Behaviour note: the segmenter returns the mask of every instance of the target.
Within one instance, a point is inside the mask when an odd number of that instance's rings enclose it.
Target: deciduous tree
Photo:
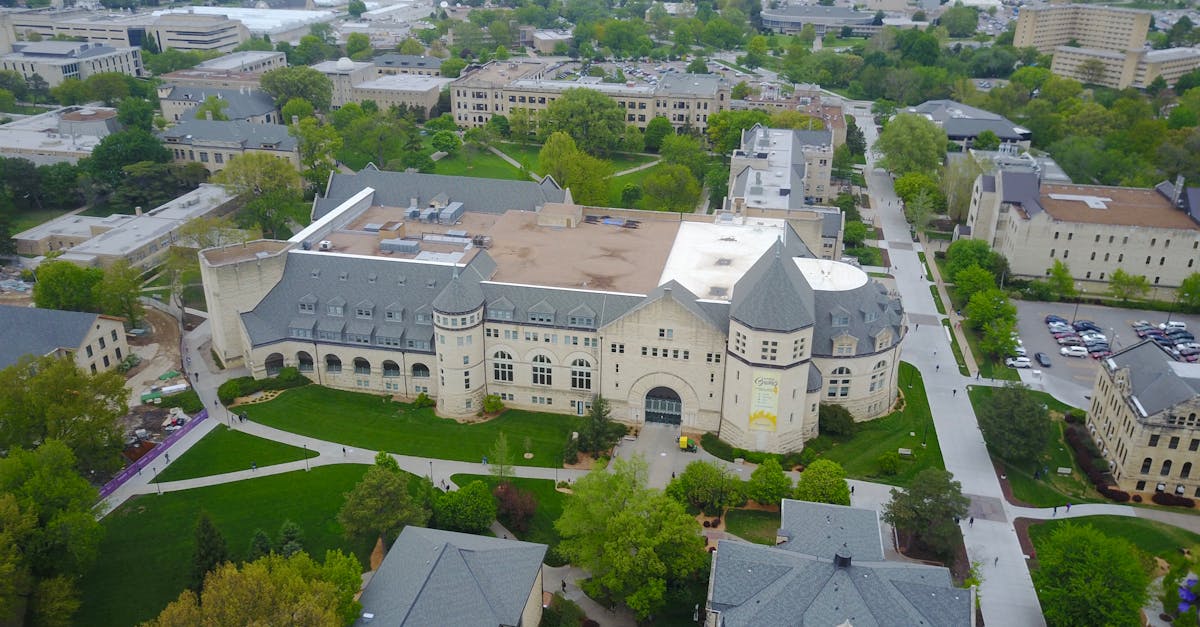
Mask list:
[[[1200,309],[1200,272],[1194,272],[1184,279],[1177,290],[1180,305],[1188,309],[1193,310]]]
[[[724,508],[734,505],[741,500],[740,481],[723,468],[712,462],[700,461],[693,461],[667,486],[666,493],[682,503],[688,504],[710,515],[720,515]]]
[[[298,124],[294,124],[289,127],[289,133],[297,138],[303,177],[311,187],[319,188],[327,182],[329,174],[335,169],[335,156],[343,145],[343,140],[334,127],[322,124],[313,117],[302,117]]]
[[[563,539],[557,550],[574,564],[590,571],[595,591],[625,602],[642,621],[665,606],[667,586],[687,580],[708,566],[707,555],[694,518],[687,514],[682,505],[658,491],[646,487],[647,465],[642,457],[615,459],[611,473],[601,464],[577,481],[555,526]]]
[[[1046,281],[1059,300],[1069,300],[1075,297],[1077,293],[1074,279],[1071,274],[1069,266],[1060,259],[1056,259],[1049,270],[1049,274]]]
[[[992,398],[977,409],[979,424],[989,448],[1004,460],[1018,463],[1037,462],[1044,450],[1052,427],[1048,411],[1043,403],[1032,396],[1028,388],[1020,383],[1012,383],[1003,387],[993,389]]]
[[[850,496],[849,487],[845,479],[845,471],[840,465],[833,461],[825,459],[818,459],[807,466],[801,474],[795,490],[795,498],[807,501],[845,505],[850,505]]]
[[[398,51],[400,54],[411,55],[423,55],[425,52],[425,46],[415,39],[410,37],[401,42],[398,47]]]
[[[259,195],[270,192],[287,192],[298,193],[301,188],[300,176],[288,161],[263,152],[248,152],[241,155],[236,156],[227,163],[225,168],[214,177],[213,181],[226,187],[233,195]]]
[[[643,180],[644,195],[643,200],[646,209],[685,212],[694,210],[700,196],[700,185],[685,166],[670,164],[659,165],[655,171]]]
[[[956,520],[966,515],[970,500],[962,494],[961,483],[952,479],[953,475],[947,471],[934,468],[927,468],[916,475],[906,490],[891,489],[891,500],[884,508],[882,519],[901,532],[910,534],[917,540],[943,557],[951,556],[961,535]]]
[[[102,312],[109,315],[123,317],[131,327],[138,327],[144,316],[144,307],[141,302],[141,272],[124,259],[119,259],[103,271],[103,277],[96,287],[97,302]]]
[[[891,120],[880,134],[875,147],[883,156],[882,164],[888,169],[898,174],[913,172],[935,173],[941,165],[946,153],[947,139],[946,133],[933,122],[920,115],[902,113],[897,115]]]
[[[376,459],[376,465],[368,470],[361,481],[349,492],[345,494],[345,501],[338,515],[338,521],[348,537],[365,538],[381,537],[387,540],[399,533],[408,524],[423,525],[429,520],[430,512],[410,495],[408,487],[408,475],[400,471],[392,458],[382,452]]]
[[[312,104],[317,110],[328,111],[332,96],[332,84],[329,78],[312,68],[301,65],[270,70],[262,75],[261,82],[262,89],[275,98],[277,104],[281,106],[293,98],[302,98]]]
[[[105,137],[98,143],[85,163],[84,167],[94,179],[111,187],[118,187],[124,176],[123,167],[139,162],[147,161],[166,163],[171,160],[171,153],[159,139],[145,130],[134,128],[111,134]]]
[[[488,460],[489,472],[503,482],[512,476],[513,468],[513,458],[506,434],[501,431],[489,452]]]
[[[996,284],[995,277],[988,271],[977,265],[973,264],[961,270],[953,276],[956,290],[961,297],[969,302],[976,293],[995,288]]]
[[[193,118],[199,120],[229,121],[228,116],[223,112],[229,107],[229,102],[215,95],[210,95],[201,103],[196,107]]]
[[[481,481],[474,481],[456,490],[447,492],[438,497],[434,510],[434,520],[438,528],[468,533],[481,533],[487,529],[495,519],[497,514],[496,501],[488,487]]]
[[[1047,623],[1053,627],[1076,625],[1141,625],[1141,609],[1147,598],[1149,581],[1137,550],[1125,539],[1107,536],[1090,526],[1064,522],[1050,533],[1045,542],[1039,545],[1038,568],[1033,573]]]
[[[680,135],[670,134],[663,139],[660,151],[663,163],[681,165],[687,168],[694,178],[699,179],[703,177],[709,161],[708,155],[697,138],[687,135]]]
[[[545,109],[542,118],[543,128],[549,132],[563,131],[573,138],[579,149],[594,156],[602,156],[618,148],[625,134],[625,112],[613,99],[595,90],[584,88],[567,89]]]
[[[777,505],[791,494],[793,488],[791,479],[784,472],[779,462],[773,457],[765,460],[753,471],[750,478],[745,487],[746,496],[763,505]]]
[[[462,147],[462,142],[454,131],[443,130],[434,133],[431,139],[431,143],[434,149],[441,152],[452,154]]]
[[[51,260],[40,264],[36,272],[32,296],[35,305],[41,308],[73,311],[94,312],[98,310],[96,295],[96,287],[103,279],[103,270],[96,268],[84,268],[68,261]]]
[[[1140,297],[1149,292],[1150,286],[1147,278],[1143,275],[1134,275],[1119,268],[1110,276],[1109,292],[1123,302]]]

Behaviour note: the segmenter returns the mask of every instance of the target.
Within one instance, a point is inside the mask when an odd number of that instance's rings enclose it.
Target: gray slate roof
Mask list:
[[[604,327],[637,307],[646,298],[642,296],[594,291],[572,290],[549,287],[542,287],[486,282],[480,285],[486,297],[489,318],[492,311],[512,311],[511,320],[527,325],[530,311],[551,315],[554,326],[567,327],[572,312],[581,306],[594,313],[596,328]]]
[[[275,124],[259,124],[241,120],[217,121],[216,120],[184,120],[159,134],[164,139],[173,139],[175,143],[183,144],[204,143],[213,141],[235,143],[247,148],[267,148],[272,150],[295,151],[297,147],[297,139],[289,134],[287,126]]]
[[[722,626],[727,627],[789,625],[832,627],[839,625],[905,627],[921,626],[958,627],[971,624],[973,601],[969,590],[953,588],[948,569],[923,565],[853,560],[849,566],[839,567],[832,562],[832,557],[812,557],[777,548],[721,539],[714,557],[709,608],[721,612]]]
[[[903,309],[899,299],[890,297],[883,285],[873,280],[868,280],[865,284],[853,290],[835,291],[817,291],[814,303],[816,324],[814,328],[812,353],[819,356],[832,356],[834,338],[848,333],[859,340],[855,354],[860,356],[876,353],[875,339],[885,330],[891,329],[893,341],[881,350],[887,350],[902,339]],[[840,315],[848,315],[848,326],[833,326],[834,319]]]
[[[1002,203],[1019,204],[1031,218],[1045,210],[1040,204],[1040,182],[1037,174],[1032,172],[1002,170],[997,174],[999,184],[1002,190]]]
[[[434,310],[446,314],[464,314],[476,310],[484,304],[485,298],[478,281],[485,277],[465,277],[455,276],[451,281],[431,303]]]
[[[202,103],[210,96],[216,96],[228,103],[227,107],[223,109],[223,113],[231,120],[242,120],[265,115],[275,110],[275,104],[273,98],[265,92],[253,89],[245,90],[173,85],[165,100],[194,102],[198,105]]]
[[[420,69],[440,69],[443,60],[436,57],[417,55],[405,55],[394,53],[388,53],[374,57],[373,62],[376,67],[396,67]]]
[[[12,306],[0,306],[0,337],[4,338],[3,348],[0,352],[0,369],[8,367],[28,355],[40,357],[61,349],[78,350],[87,334],[97,319],[98,314]]]
[[[563,202],[566,193],[549,177],[543,182],[503,180],[415,173],[380,171],[371,165],[355,174],[334,173],[325,196],[316,201],[312,218],[316,221],[347,199],[367,187],[376,189],[374,204],[397,207],[409,207],[412,198],[416,198],[419,206],[424,206],[431,198],[445,193],[451,202],[462,202],[466,211],[498,214],[510,210],[534,211],[548,202]]]
[[[840,549],[846,548],[853,558],[868,561],[882,561],[884,557],[878,514],[875,510],[789,499],[783,499],[781,510],[781,529],[792,538],[779,548],[812,556],[830,558]]]
[[[1114,365],[1117,370],[1127,369],[1131,388],[1131,395],[1145,411],[1147,417],[1152,417],[1177,405],[1200,396],[1200,364],[1178,362],[1155,342],[1143,341],[1133,346],[1119,351],[1104,361],[1111,372]]]
[[[765,253],[735,285],[732,300],[731,317],[751,328],[770,331],[790,332],[813,325],[815,319],[813,311],[813,290],[784,247],[783,242],[779,242]]]
[[[459,627],[494,627],[519,624],[523,610],[535,584],[547,549],[546,545],[410,526],[404,529],[369,582],[360,599],[364,613],[375,614],[372,621],[358,620],[355,625],[415,626],[452,625]]]

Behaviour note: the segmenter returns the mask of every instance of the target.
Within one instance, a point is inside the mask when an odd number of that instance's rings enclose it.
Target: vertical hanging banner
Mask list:
[[[771,371],[759,371],[754,374],[750,408],[749,430],[776,432],[779,396],[779,375]]]

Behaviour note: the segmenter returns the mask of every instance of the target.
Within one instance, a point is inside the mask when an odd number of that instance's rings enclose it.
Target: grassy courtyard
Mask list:
[[[1050,535],[1058,526],[1068,522],[1079,525],[1090,525],[1107,536],[1123,538],[1148,555],[1161,558],[1173,564],[1182,560],[1181,549],[1188,548],[1194,553],[1200,546],[1200,535],[1160,522],[1141,518],[1118,516],[1090,516],[1081,518],[1050,520],[1029,526],[1029,535],[1037,551],[1042,551],[1048,541]]]
[[[350,544],[343,536],[335,517],[342,504],[342,494],[350,490],[369,467],[361,465],[339,465],[315,468],[310,472],[296,472],[184,491],[138,497],[127,502],[101,521],[106,530],[95,567],[81,580],[82,606],[76,620],[78,625],[127,627],[154,617],[188,585],[196,519],[200,511],[207,511],[225,538],[234,559],[242,559],[255,530],[261,528],[274,538],[283,522],[290,519],[303,529],[305,550],[321,559],[327,549],[352,550],[365,565],[370,546]]]
[[[230,429],[224,425],[219,425],[157,476],[155,482],[168,482],[249,469],[252,463],[262,467],[304,459],[306,452],[308,457],[316,457],[318,453]]]
[[[1045,392],[1030,390],[1029,394],[1047,407],[1055,418],[1047,440],[1042,460],[1037,464],[1022,466],[1001,462],[1015,498],[1034,507],[1051,507],[1069,502],[1103,501],[1099,494],[1095,492],[1082,469],[1076,464],[1071,450],[1064,437],[1065,423],[1061,418],[1065,413],[1073,408],[1055,399]],[[990,402],[996,388],[985,386],[970,386],[967,392],[976,412]],[[1073,469],[1071,475],[1060,475],[1055,471],[1061,467]],[[1034,479],[1034,471],[1047,468],[1049,472]]]
[[[824,457],[842,465],[848,477],[904,486],[908,484],[917,473],[926,468],[945,469],[921,374],[914,366],[901,362],[899,369],[897,385],[905,397],[904,408],[881,418],[859,423],[856,433],[846,440],[823,436],[810,443]],[[880,473],[877,460],[883,453],[896,452],[901,448],[912,450],[912,456],[901,460],[899,472],[893,476]]]
[[[523,533],[515,533],[517,538],[524,541],[546,544],[552,549],[557,546],[561,539],[553,524],[561,515],[568,495],[557,491],[553,481],[540,479],[510,478],[510,483],[520,489],[531,493],[536,500],[537,508],[527,531]],[[452,481],[460,487],[477,480],[482,481],[492,489],[499,483],[498,478],[490,475],[456,474],[451,477]],[[566,563],[562,559],[548,553],[545,560],[552,565]]]
[[[529,171],[544,175],[545,169],[540,165],[539,156],[542,146],[537,144],[532,144],[512,142],[497,142],[494,147],[523,165]],[[631,153],[613,153],[603,158],[611,163],[614,174],[653,161],[656,157],[648,155]]]
[[[730,533],[750,542],[772,546],[776,545],[776,536],[781,521],[780,512],[774,512],[758,510],[730,509],[725,513],[725,530]]]
[[[580,419],[573,416],[512,410],[485,422],[465,424],[435,416],[431,408],[419,409],[383,396],[336,390],[314,384],[289,391],[268,402],[243,406],[250,419],[280,429],[307,436],[360,448],[458,461],[480,461],[491,449],[500,433],[504,433],[521,465],[552,467],[560,465],[560,456],[571,432],[579,429]],[[533,459],[521,459],[524,452],[533,452]]]

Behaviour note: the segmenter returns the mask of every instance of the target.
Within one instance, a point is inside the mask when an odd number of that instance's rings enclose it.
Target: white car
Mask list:
[[[1160,330],[1176,329],[1187,330],[1187,323],[1180,321],[1171,321],[1169,322],[1165,322],[1158,325]]]
[[[1027,357],[1021,356],[1006,359],[1005,363],[1007,367],[1018,368],[1032,368],[1032,361]],[[1084,352],[1086,356],[1086,350]]]
[[[1027,357],[1027,350],[1022,346],[1016,346],[1013,351],[1014,355],[1018,357]]]
[[[1068,346],[1060,349],[1060,354],[1064,356],[1077,357],[1087,357],[1089,353],[1086,347],[1080,346]]]
[[[1085,332],[1080,334],[1080,338],[1084,340],[1098,340],[1106,342],[1108,341],[1108,337],[1103,334],[1094,332]]]

